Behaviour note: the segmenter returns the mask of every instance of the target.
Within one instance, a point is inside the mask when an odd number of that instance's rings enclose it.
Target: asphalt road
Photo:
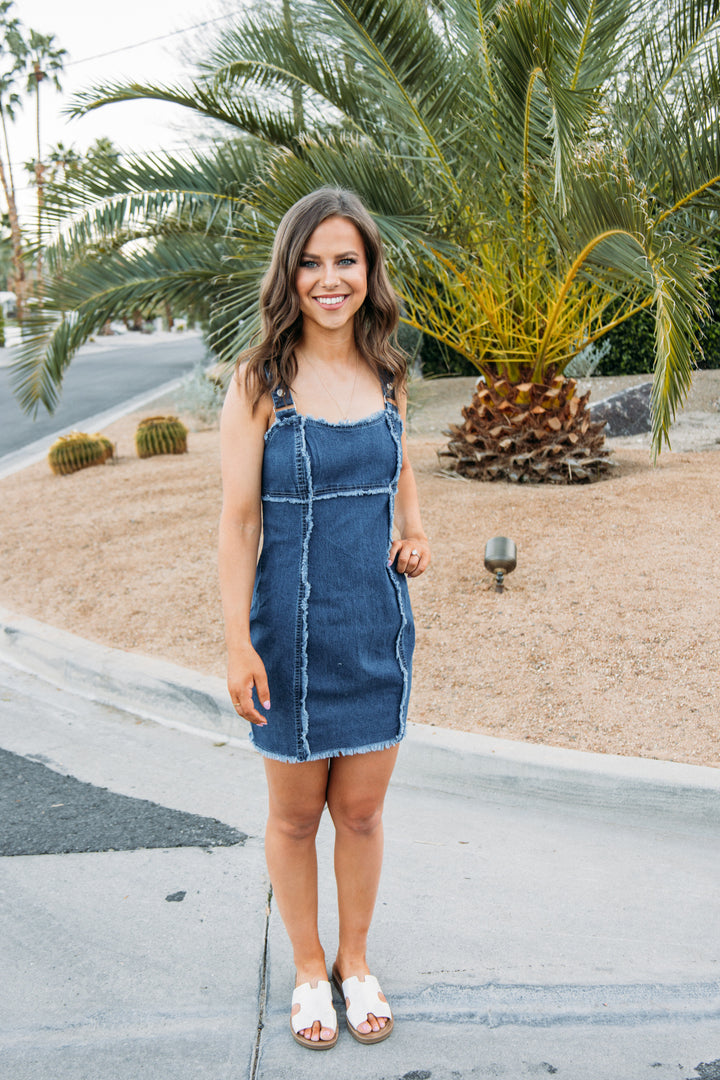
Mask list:
[[[205,348],[201,337],[193,332],[171,336],[166,334],[154,335],[127,334],[83,347],[70,365],[64,382],[60,403],[52,415],[41,406],[35,419],[24,414],[12,392],[8,355],[0,365],[0,457],[54,433],[66,431],[86,418],[105,411],[131,398],[160,386],[187,373],[205,358]]]
[[[183,718],[196,714],[195,733],[155,723],[134,710],[151,672],[165,696],[152,709],[158,719],[177,723],[181,668],[112,651],[33,623],[0,621],[0,791],[8,789],[0,820],[8,823],[8,848],[24,854],[0,856],[0,936],[5,977],[0,980],[0,1074],[4,1080],[169,1080],[488,1080],[720,1080],[720,995],[717,921],[720,884],[717,770],[647,760],[615,759],[414,726],[402,749],[386,806],[386,854],[370,951],[396,1016],[394,1036],[376,1048],[361,1047],[348,1036],[339,1000],[340,1040],[331,1054],[310,1054],[292,1041],[287,1023],[294,975],[292,954],[266,874],[262,840],[266,803],[262,761],[242,739],[222,734],[208,714],[223,681],[187,671]],[[330,956],[337,940],[332,827],[324,814],[318,839],[319,917]],[[103,705],[110,675],[124,683]],[[51,680],[29,674],[37,663]]]
[[[42,762],[43,754],[35,755],[34,760],[0,749],[0,819],[4,822],[0,837],[0,856],[63,854],[74,852],[125,851],[143,848],[201,847],[205,848],[243,843],[247,838],[245,834],[217,820],[170,809],[151,801],[121,795],[49,768]]]

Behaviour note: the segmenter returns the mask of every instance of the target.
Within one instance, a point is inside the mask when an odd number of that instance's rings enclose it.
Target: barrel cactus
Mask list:
[[[115,446],[108,437],[101,434],[95,433],[92,437],[100,442],[103,450],[102,458],[100,463],[103,463],[115,457]]]
[[[136,450],[140,458],[164,454],[181,454],[187,452],[187,428],[174,416],[157,416],[143,419],[139,424],[135,436]]]
[[[112,444],[101,435],[89,435],[83,432],[73,431],[68,434],[57,439],[50,448],[48,455],[48,461],[53,472],[57,475],[65,475],[93,465],[102,464],[113,452]]]

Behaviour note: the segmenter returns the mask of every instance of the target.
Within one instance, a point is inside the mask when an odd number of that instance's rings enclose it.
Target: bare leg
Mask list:
[[[354,975],[361,978],[369,973],[366,957],[367,940],[379,884],[383,853],[382,813],[385,796],[399,748],[395,746],[385,750],[331,759],[327,803],[336,829],[335,850],[335,871],[338,894],[339,922],[339,943],[336,965],[343,979]],[[380,1030],[387,1021],[371,1014],[367,1022],[359,1025],[358,1030],[363,1033]]]
[[[318,894],[315,838],[325,803],[328,780],[328,762],[324,760],[291,764],[264,759],[269,795],[269,812],[265,841],[266,860],[278,909],[291,942],[297,974],[296,986],[309,981],[314,988],[320,979],[327,979],[326,963],[318,932]],[[331,1039],[334,1033],[316,1021],[310,1029],[305,1029],[303,1035],[312,1041]]]

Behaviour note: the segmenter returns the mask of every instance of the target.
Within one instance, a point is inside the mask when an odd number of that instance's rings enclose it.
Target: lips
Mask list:
[[[328,309],[338,308],[347,298],[347,294],[338,294],[331,296],[313,296],[312,298],[318,302],[323,308]]]

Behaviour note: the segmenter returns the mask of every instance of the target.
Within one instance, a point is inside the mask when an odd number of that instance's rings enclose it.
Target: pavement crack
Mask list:
[[[256,1080],[259,1066],[262,1032],[264,1027],[267,1001],[269,930],[270,926],[271,906],[273,893],[271,884],[268,889],[266,905],[263,948],[261,960],[258,996],[258,1017],[256,1034],[249,1073],[249,1080]]]

